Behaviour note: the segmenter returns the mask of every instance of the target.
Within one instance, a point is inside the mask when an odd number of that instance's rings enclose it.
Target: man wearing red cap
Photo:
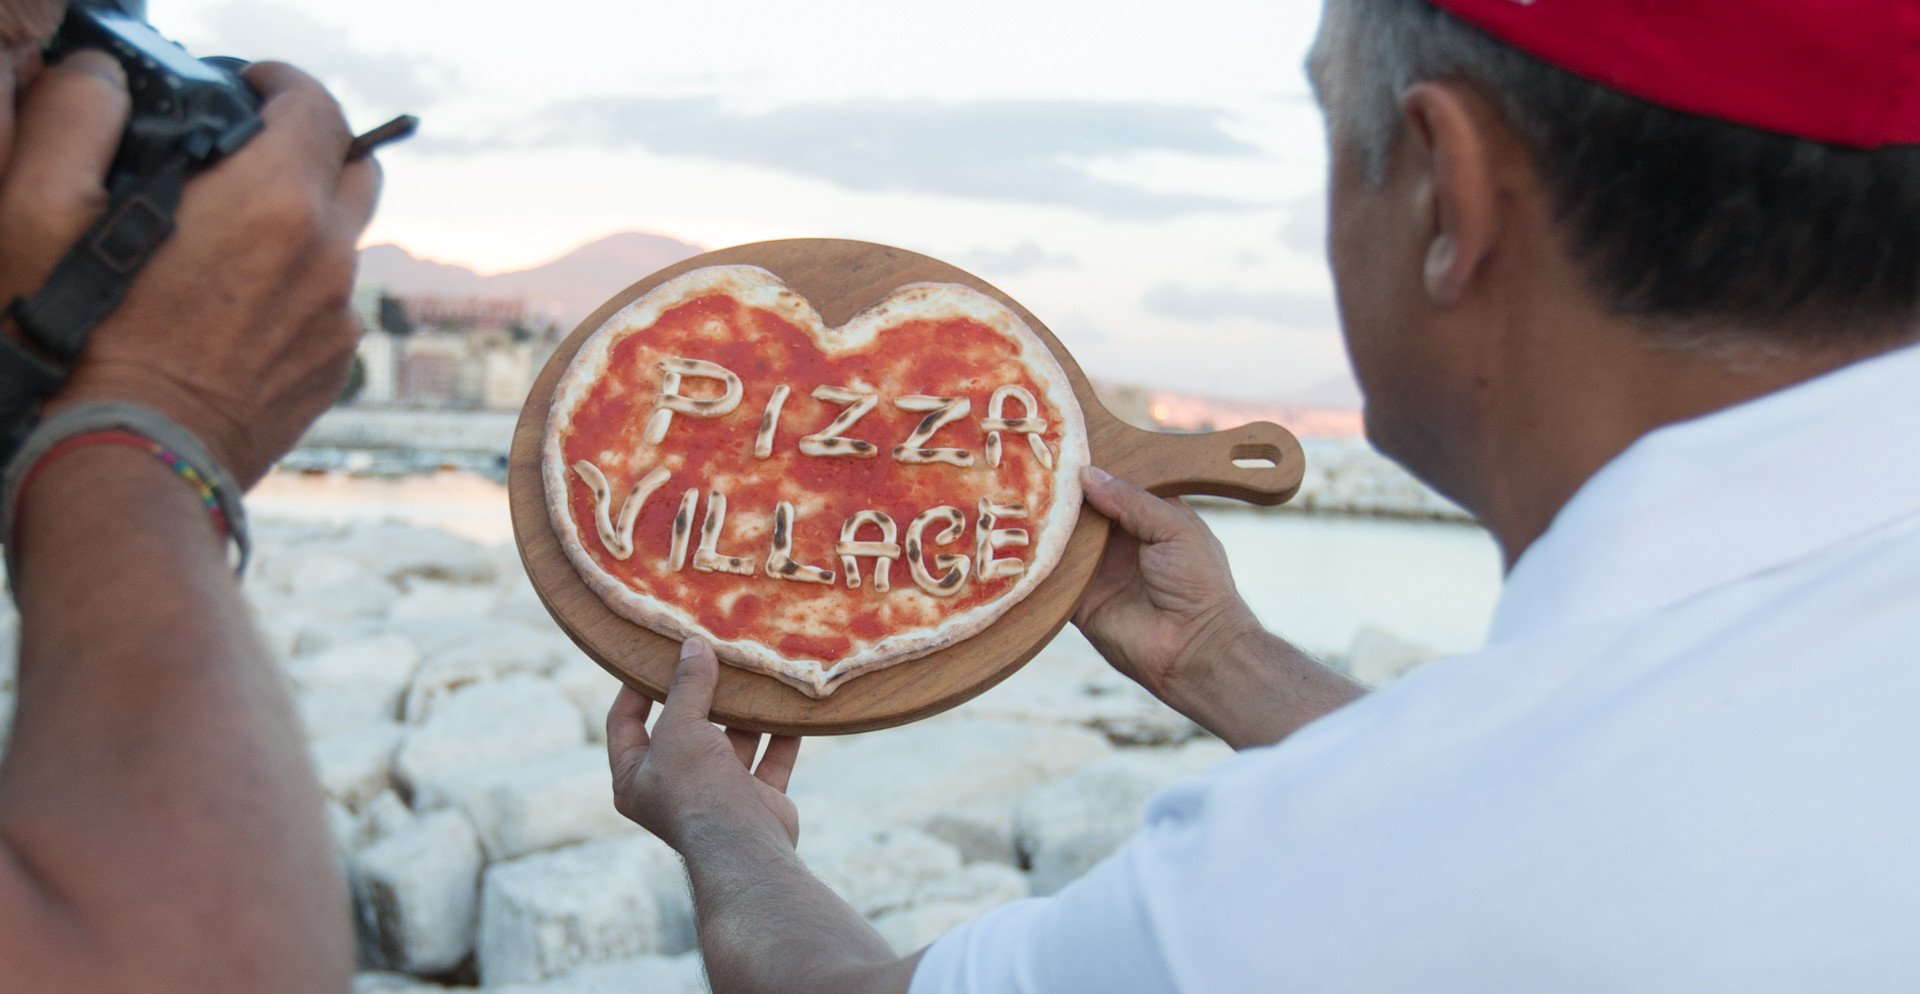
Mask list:
[[[1162,794],[1132,842],[1056,897],[1012,903],[901,960],[793,858],[794,810],[782,794],[794,743],[776,740],[750,775],[754,742],[705,723],[715,673],[711,653],[691,643],[651,739],[637,697],[617,700],[608,725],[619,806],[687,856],[715,991],[1901,991],[1920,979],[1920,740],[1920,473],[1920,3],[1915,0],[1331,0],[1309,69],[1329,121],[1332,167],[1330,257],[1373,442],[1483,520],[1506,554],[1509,578],[1485,649],[1431,666],[1370,697],[1261,629],[1233,590],[1220,549],[1193,513],[1090,470],[1087,499],[1122,526],[1075,620],[1114,665],[1242,751],[1211,774]]]

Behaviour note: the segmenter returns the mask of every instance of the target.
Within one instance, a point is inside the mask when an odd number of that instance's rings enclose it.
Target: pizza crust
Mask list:
[[[1090,462],[1085,421],[1066,374],[1037,335],[1010,309],[985,293],[957,284],[923,283],[904,285],[839,328],[827,328],[812,305],[763,268],[748,266],[717,266],[695,270],[660,285],[612,316],[584,342],[556,386],[543,450],[542,469],[551,521],[564,551],[590,589],[617,615],[680,641],[697,635],[709,641],[722,661],[774,677],[817,699],[857,676],[920,657],[978,634],[1040,585],[1060,562],[1082,506],[1079,471]],[[746,307],[768,310],[809,333],[827,356],[858,350],[874,342],[889,325],[921,319],[965,317],[981,322],[1017,345],[1021,362],[1041,389],[1039,408],[1057,415],[1058,451],[1049,453],[1052,498],[1044,517],[1015,521],[1037,537],[1026,560],[1026,571],[995,597],[937,622],[861,644],[835,662],[791,658],[754,639],[718,639],[682,606],[636,591],[601,567],[589,553],[569,503],[570,471],[563,452],[576,412],[591,388],[606,374],[613,348],[622,338],[652,326],[670,309],[714,293],[727,293]],[[905,575],[898,575],[895,596],[933,601]],[[659,465],[676,472],[684,463],[684,454],[668,453]],[[1037,435],[1028,441],[1044,445]]]

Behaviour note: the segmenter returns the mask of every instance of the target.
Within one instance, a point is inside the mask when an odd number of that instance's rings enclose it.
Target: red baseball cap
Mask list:
[[[1595,82],[1664,107],[1821,142],[1861,148],[1920,143],[1920,0],[1431,0],[1438,5],[1514,47]]]

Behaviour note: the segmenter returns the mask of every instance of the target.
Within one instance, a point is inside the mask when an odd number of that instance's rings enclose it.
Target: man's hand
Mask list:
[[[1236,748],[1274,743],[1297,727],[1359,696],[1363,690],[1264,630],[1234,586],[1224,548],[1195,511],[1177,499],[1160,499],[1097,468],[1088,468],[1081,478],[1088,502],[1115,522],[1103,558],[1072,619],[1094,646],[1119,671]]]
[[[1099,469],[1085,469],[1081,480],[1089,503],[1115,522],[1103,558],[1072,619],[1113,666],[1168,703],[1196,668],[1204,668],[1230,644],[1261,627],[1236,590],[1223,546],[1195,511],[1179,499],[1160,499]]]
[[[754,762],[761,735],[719,728],[708,720],[717,679],[718,659],[702,639],[684,642],[666,703],[651,735],[644,725],[653,704],[630,688],[622,688],[607,716],[607,737],[616,809],[686,855],[708,829],[723,836],[782,837],[790,849],[799,837],[797,810],[785,792],[799,746],[798,736],[771,736],[756,769]]]
[[[86,353],[50,409],[86,401],[130,401],[156,409],[197,435],[243,486],[251,486],[339,394],[360,328],[349,306],[357,239],[371,217],[381,179],[372,160],[344,163],[351,137],[337,104],[315,80],[290,66],[261,62],[245,72],[262,97],[266,129],[236,153],[189,181],[173,237],[151,258],[120,307],[92,333]],[[0,227],[9,237],[0,266],[0,298],[34,293],[106,204],[105,177],[125,126],[129,102],[118,64],[100,53],[80,52],[42,73],[23,97],[11,160],[0,180]]]

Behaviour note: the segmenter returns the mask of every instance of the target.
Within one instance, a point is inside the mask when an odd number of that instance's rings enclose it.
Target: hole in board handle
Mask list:
[[[1270,444],[1254,443],[1235,445],[1230,451],[1229,456],[1236,468],[1261,470],[1278,468],[1284,454],[1278,446]]]

